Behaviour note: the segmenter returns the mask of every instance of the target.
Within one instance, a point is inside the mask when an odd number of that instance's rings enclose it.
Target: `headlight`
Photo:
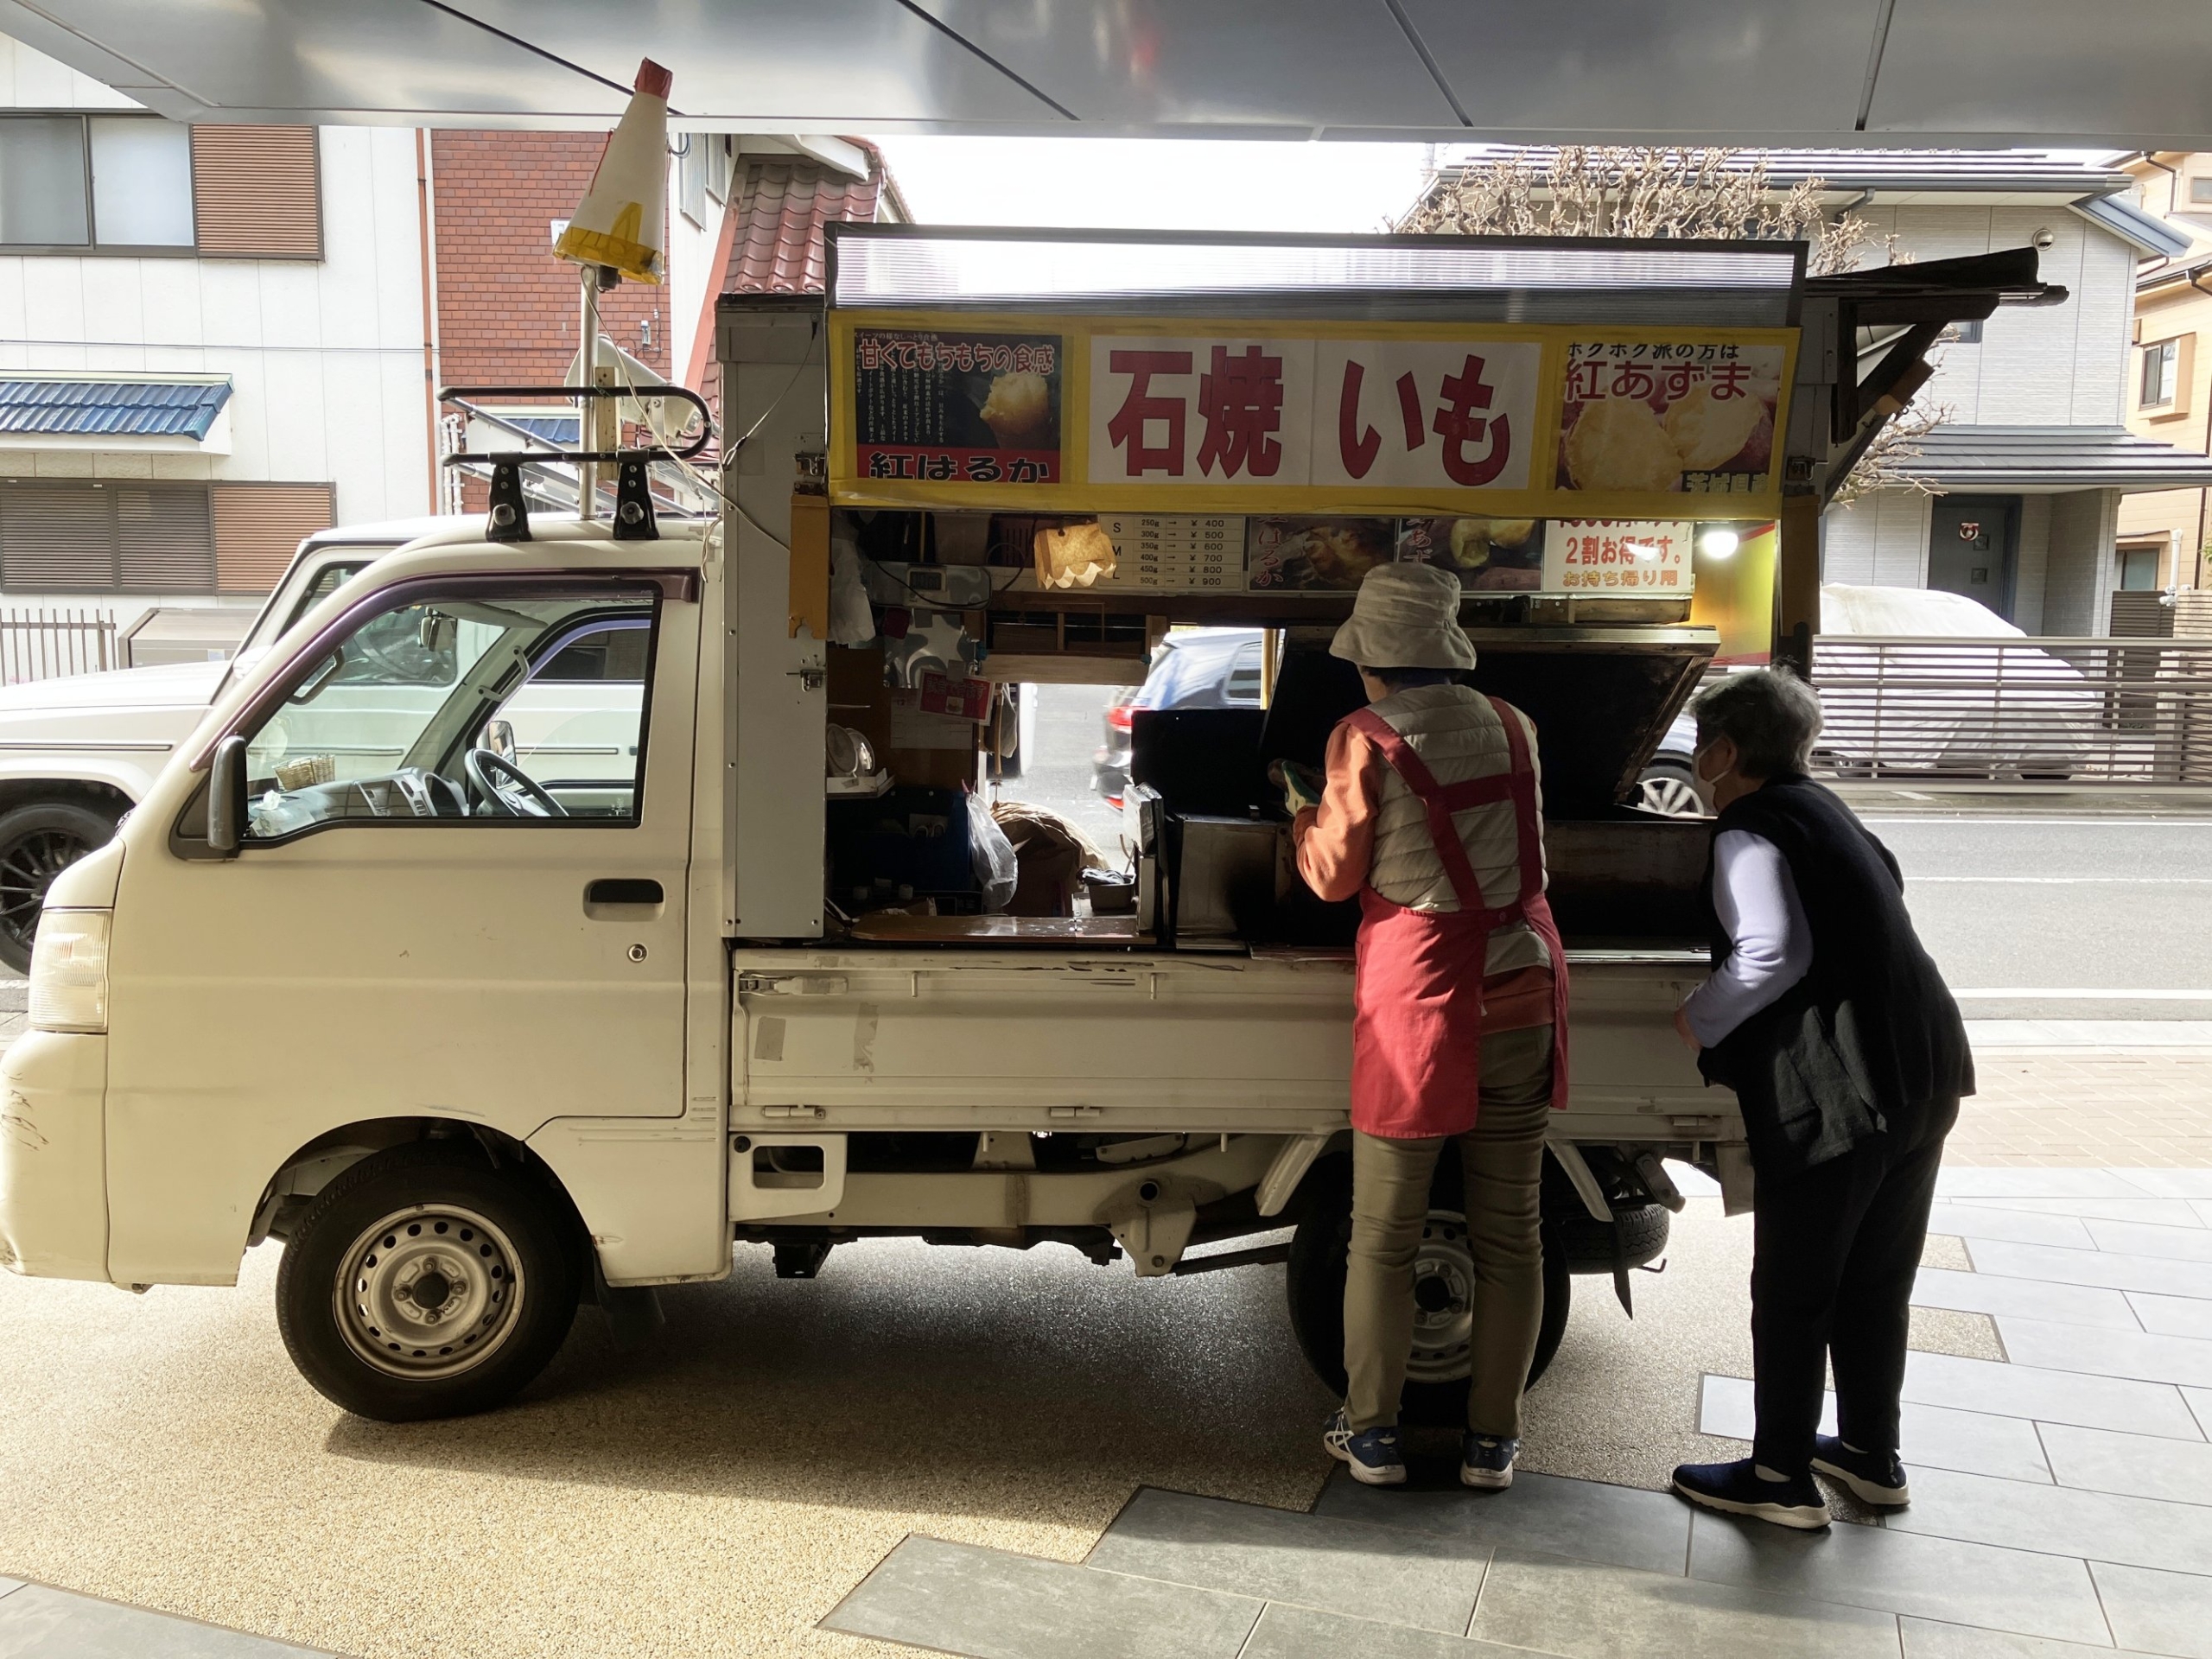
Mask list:
[[[107,1028],[107,967],[111,912],[105,910],[47,910],[39,919],[29,980],[28,1024],[41,1031],[105,1033]]]

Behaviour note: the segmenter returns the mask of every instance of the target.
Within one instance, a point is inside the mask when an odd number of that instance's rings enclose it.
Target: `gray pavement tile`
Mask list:
[[[1360,1485],[1339,1470],[1332,1477],[1314,1507],[1314,1514],[1417,1529],[1473,1546],[1511,1545],[1589,1561],[1680,1575],[1687,1560],[1690,1509],[1669,1494],[1521,1471],[1507,1491],[1478,1493],[1454,1485],[1447,1489],[1373,1488]]]
[[[2127,1331],[2142,1329],[2123,1292],[2092,1287],[2065,1285],[1923,1266],[1918,1269],[1911,1298],[1913,1305],[1994,1314],[2010,1314]]]
[[[2212,1264],[2101,1250],[2086,1251],[1993,1241],[1967,1240],[1967,1249],[1975,1270],[1987,1274],[2060,1283],[2212,1298]]]
[[[1487,1548],[1409,1530],[1144,1488],[1136,1494],[1085,1560],[1090,1567],[1338,1612],[1353,1618],[1458,1635],[1466,1630],[1489,1558]]]
[[[2050,1468],[2058,1485],[2212,1506],[2212,1444],[2196,1445],[2145,1436],[2055,1424],[2040,1425],[2040,1435]]]
[[[0,1576],[0,1597],[3,1597],[23,1587],[23,1581]]]
[[[2199,1441],[2207,1437],[2177,1389],[2169,1385],[2105,1377],[1993,1361],[1915,1351],[1908,1355],[1904,1399],[1909,1402]]]
[[[2178,1261],[2212,1262],[2212,1229],[2169,1226],[2138,1222],[2097,1220],[2083,1223],[2099,1250]]]
[[[2212,1576],[2091,1562],[2091,1567],[2116,1641],[2125,1647],[2193,1659],[2212,1659]],[[2212,1567],[2212,1555],[2202,1564]]]
[[[2133,1168],[2109,1172],[2119,1176],[2147,1195],[2212,1200],[2212,1168]]]
[[[2212,1340],[2091,1327],[2040,1319],[1999,1316],[1996,1322],[2005,1352],[2016,1364],[2147,1382],[2212,1387]]]
[[[1978,1204],[1938,1202],[1931,1209],[1929,1230],[1936,1234],[2050,1245],[2061,1248],[2091,1249],[2096,1248],[2085,1223],[2078,1217],[2011,1210]]]
[[[2212,1562],[2212,1508],[2064,1487],[2010,1481],[1930,1468],[1913,1472],[1911,1507],[1885,1516],[1887,1529],[2126,1565],[2190,1572]]]
[[[1961,1626],[1908,1617],[1900,1620],[1905,1659],[2127,1659],[2103,1643],[2082,1644]]]
[[[2141,1327],[2154,1333],[2212,1339],[2212,1300],[2135,1292],[2125,1294]]]
[[[321,1652],[219,1627],[35,1584],[26,1584],[0,1599],[0,1659],[302,1659]]]
[[[1860,1525],[1836,1525],[1820,1534],[1795,1532],[1758,1521],[1737,1521],[1700,1511],[1693,1530],[1689,1577],[1743,1587],[2046,1637],[2094,1643],[2106,1639],[2106,1624],[2084,1561]]]
[[[2048,1484],[2050,1478],[2034,1422],[2024,1418],[1906,1402],[1901,1408],[1902,1454],[1909,1466],[1937,1467]],[[1704,1433],[1751,1440],[1755,1424],[1753,1385],[1749,1380],[1707,1375],[1703,1378],[1699,1428]],[[1831,1391],[1825,1397],[1821,1431],[1835,1433],[1835,1397]]]
[[[821,1624],[821,1628],[988,1659],[1232,1659],[1257,1622],[1262,1604],[1253,1599],[910,1535]]]
[[[2204,1389],[2184,1388],[2181,1392],[2208,1440],[2212,1441],[2212,1389]]]
[[[1699,1659],[1899,1659],[1896,1617],[1872,1610],[1503,1548],[1497,1553],[1471,1634],[1479,1639],[1554,1650],[1572,1659],[1645,1659],[1653,1655],[1697,1655]]]
[[[2209,1227],[2212,1227],[2212,1198],[2190,1200],[2190,1206],[2196,1213],[2202,1223]]]
[[[2197,1203],[2184,1198],[2142,1197],[2127,1198],[1961,1198],[1947,1201],[1961,1206],[2000,1208],[2037,1214],[2183,1226],[2204,1226],[2209,1224]]]
[[[1532,1651],[1398,1625],[1389,1625],[1316,1610],[1268,1605],[1243,1649],[1239,1659],[1539,1659]]]
[[[1946,1166],[1938,1173],[1937,1198],[2138,1198],[2146,1196],[2195,1196],[2188,1193],[2168,1193],[2138,1185],[2119,1171],[2094,1169],[1993,1168]]]

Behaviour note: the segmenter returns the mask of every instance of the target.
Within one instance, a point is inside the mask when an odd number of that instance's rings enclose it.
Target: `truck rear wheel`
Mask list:
[[[31,801],[0,815],[0,962],[18,972],[28,972],[38,923],[48,889],[60,872],[108,842],[116,830],[114,819],[89,806],[68,800]]]
[[[1416,1325],[1402,1402],[1403,1423],[1465,1426],[1472,1331],[1466,1298],[1473,1270],[1466,1240],[1461,1172],[1457,1157],[1440,1158],[1428,1218],[1415,1265]],[[1325,1160],[1308,1177],[1306,1208],[1294,1236],[1287,1271],[1287,1292],[1293,1332],[1311,1369],[1341,1399],[1344,1387],[1343,1304],[1351,1230],[1351,1160],[1339,1156]],[[1572,1295],[1565,1255],[1554,1224],[1543,1225],[1543,1312],[1527,1382],[1533,1386],[1556,1355],[1567,1323]]]
[[[472,1143],[419,1142],[377,1154],[344,1171],[315,1200],[287,1243],[276,1289],[279,1328],[294,1364],[318,1391],[346,1411],[383,1421],[407,1421],[477,1413],[501,1404],[536,1378],[563,1343],[581,1294],[577,1257],[551,1193],[522,1171],[494,1169]]]

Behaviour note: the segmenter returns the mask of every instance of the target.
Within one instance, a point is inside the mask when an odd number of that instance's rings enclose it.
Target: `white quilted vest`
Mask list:
[[[1510,758],[1504,726],[1485,696],[1468,687],[1447,684],[1409,688],[1370,706],[1424,762],[1441,785],[1509,772]],[[1431,834],[1426,807],[1395,770],[1383,764],[1382,796],[1369,881],[1382,897],[1403,906],[1427,912],[1457,912],[1460,908]],[[1488,906],[1501,909],[1520,897],[1521,874],[1514,807],[1509,799],[1456,813],[1453,820]],[[1543,942],[1522,924],[1494,932],[1489,940],[1486,971],[1490,976],[1546,963]],[[1532,770],[1537,767],[1534,726],[1516,710],[1528,743]],[[1535,804],[1541,821],[1541,779],[1538,776]]]

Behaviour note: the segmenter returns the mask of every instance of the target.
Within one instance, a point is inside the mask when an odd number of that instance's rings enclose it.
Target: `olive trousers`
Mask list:
[[[1464,1319],[1471,1365],[1467,1426],[1477,1434],[1516,1439],[1521,1432],[1521,1400],[1542,1316],[1540,1193],[1544,1139],[1550,1112],[1552,1027],[1548,1025],[1487,1035],[1481,1045],[1479,1112],[1473,1129],[1458,1137],[1389,1139],[1354,1131],[1352,1222],[1344,1302],[1347,1422],[1355,1433],[1396,1423],[1414,1332],[1416,1273],[1436,1166],[1448,1140],[1456,1140],[1463,1166],[1466,1236],[1472,1260],[1472,1281],[1461,1287],[1446,1274],[1434,1289],[1445,1306],[1421,1310],[1426,1348],[1451,1345]]]

